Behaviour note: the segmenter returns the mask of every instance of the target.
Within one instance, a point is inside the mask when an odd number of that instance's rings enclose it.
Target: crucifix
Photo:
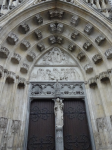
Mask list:
[[[59,86],[62,86],[58,83],[58,79],[55,85],[55,96],[56,98],[54,99],[55,103],[54,107],[55,119],[55,136],[56,150],[64,150],[63,134],[63,124],[64,126],[63,117],[63,111],[64,105],[61,98],[60,97],[61,93],[60,91],[61,87]]]

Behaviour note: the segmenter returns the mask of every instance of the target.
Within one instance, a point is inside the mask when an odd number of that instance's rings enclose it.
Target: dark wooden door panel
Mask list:
[[[73,100],[67,99],[65,100],[64,101],[64,144],[65,150],[91,150],[91,145],[89,131],[87,119],[86,114],[85,106],[83,101],[75,99]]]
[[[54,150],[55,148],[55,127],[54,110],[54,102],[51,100],[35,100],[33,101],[32,101],[30,110],[29,127],[28,143],[27,148],[29,150]]]

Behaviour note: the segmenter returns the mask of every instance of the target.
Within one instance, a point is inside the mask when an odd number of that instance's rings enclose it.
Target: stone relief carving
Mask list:
[[[45,50],[45,48],[44,44],[40,43],[39,44],[38,42],[37,47],[40,51],[41,52]]]
[[[97,85],[97,81],[96,78],[90,78],[88,81],[89,85],[92,86],[96,86]]]
[[[78,38],[79,34],[79,32],[77,31],[75,31],[71,34],[71,38],[74,40],[76,40]]]
[[[95,64],[96,64],[102,61],[102,58],[100,54],[95,54],[97,55],[94,55],[92,59]]]
[[[14,82],[16,77],[14,72],[10,71],[8,71],[7,74],[6,78],[8,82],[13,83]]]
[[[82,52],[80,52],[77,56],[77,58],[81,61],[84,57],[85,59],[85,54]]]
[[[22,23],[19,28],[21,29],[19,30],[23,31],[21,32],[25,34],[30,31],[30,28],[28,24],[24,23]]]
[[[58,19],[63,19],[65,12],[63,10],[59,10],[55,9],[56,10],[49,10],[48,12],[50,20],[51,19],[55,19],[53,18]]]
[[[56,33],[62,33],[64,28],[64,25],[61,23],[56,24],[58,23],[52,23],[48,26],[50,26],[50,30],[52,33],[56,32],[54,33],[58,32]]]
[[[25,51],[26,50],[28,50],[31,46],[32,45],[28,42],[30,41],[24,40],[20,43],[24,46]]]
[[[84,68],[87,74],[88,73],[89,73],[93,71],[93,67],[89,64],[87,64],[87,66],[86,64]]]
[[[31,79],[35,79],[39,81],[44,81],[42,80],[46,81],[49,80],[47,81],[52,80],[50,81],[55,80],[60,80],[64,81],[62,80],[66,81],[71,80],[69,81],[80,80],[80,77],[79,73],[74,69],[76,68],[71,68],[67,67],[69,68],[63,68],[65,67],[60,68],[54,67],[56,68],[45,68],[47,69],[43,68],[45,69],[39,68],[37,71],[37,73],[33,73],[31,76]]]
[[[7,38],[7,40],[11,45],[15,45],[19,40],[19,39],[16,34],[12,33],[10,33]]]
[[[107,58],[108,59],[112,58],[112,48],[111,48],[107,50],[106,50],[105,54]]]
[[[89,35],[92,33],[93,29],[93,25],[89,23],[85,26],[84,32]]]
[[[90,49],[92,45],[91,43],[87,41],[87,42],[84,43],[83,47],[86,51]]]
[[[3,74],[4,69],[0,64],[0,78],[1,78]]]
[[[18,133],[19,129],[20,131],[21,121],[19,120],[13,120],[12,123],[11,129],[13,134]]]
[[[35,17],[36,19],[36,23],[39,25],[43,23],[43,19],[41,15],[39,14],[38,13]]]
[[[76,45],[72,44],[68,46],[68,50],[70,51],[74,51],[76,47]]]
[[[8,121],[8,119],[6,118],[1,117],[0,120],[0,129],[3,131],[6,129]]]
[[[104,41],[107,39],[102,35],[99,35],[95,40],[96,43],[100,46],[103,42]]]
[[[106,118],[97,118],[96,120],[98,131],[102,131],[107,130],[107,125]]]
[[[45,64],[48,65],[52,65],[56,64],[54,65],[58,64],[56,65],[61,64],[59,65],[63,64],[61,65],[65,64],[69,64],[67,65],[72,64],[73,64],[73,60],[71,59],[70,58],[65,52],[61,51],[58,47],[54,47],[54,48],[43,56],[41,60],[40,58],[40,62],[39,60],[38,64],[45,65]]]
[[[29,69],[29,65],[25,63],[24,62],[20,69],[21,72],[23,73],[27,73]]]
[[[7,58],[9,55],[9,50],[5,47],[2,46],[0,49],[0,57],[3,58]]]
[[[109,75],[108,72],[103,72],[99,74],[99,77],[101,81],[103,81],[107,79],[109,79]]]
[[[98,147],[102,146],[102,143],[100,135],[97,131],[94,135],[95,139],[94,137],[96,145],[98,145]]]
[[[26,84],[26,79],[24,78],[19,77],[18,80],[18,86],[20,86],[24,87]]]
[[[28,60],[32,61],[36,58],[36,54],[33,52],[29,52],[31,53],[27,53],[29,54],[27,55],[29,59]]]
[[[49,42],[52,44],[57,44],[55,43],[62,44],[63,40],[63,38],[61,37],[52,35],[52,36],[49,37]]]
[[[39,41],[42,37],[42,34],[40,30],[36,30],[35,33],[36,36]]]
[[[79,17],[76,15],[72,17],[71,20],[71,24],[75,26],[77,26],[79,22]]]
[[[21,56],[19,54],[15,53],[14,53],[11,60],[13,61],[11,62],[18,63],[21,61]]]

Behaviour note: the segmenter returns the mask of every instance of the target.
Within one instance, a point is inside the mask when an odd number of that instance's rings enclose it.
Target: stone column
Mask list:
[[[54,111],[55,115],[55,136],[56,150],[64,150],[63,133],[63,124],[64,126],[63,119],[63,110],[64,104],[63,104],[61,99],[57,98],[55,101]]]

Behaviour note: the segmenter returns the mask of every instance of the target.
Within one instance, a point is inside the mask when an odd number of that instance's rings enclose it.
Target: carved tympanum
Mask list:
[[[71,35],[71,38],[74,40],[76,40],[79,35],[79,32],[78,31],[74,31]]]
[[[85,59],[85,54],[82,52],[80,52],[77,56],[77,58],[81,61],[84,57]]]
[[[68,47],[69,52],[70,51],[74,51],[76,47],[76,45],[72,44],[71,43]]]
[[[37,39],[40,40],[42,38],[42,34],[40,30],[36,30],[35,33]]]
[[[0,58],[7,58],[9,54],[9,50],[5,47],[2,46],[0,49]]]
[[[20,31],[25,34],[30,31],[30,28],[28,24],[26,23],[22,23],[19,27]]]
[[[55,10],[49,10],[48,12],[50,20],[51,19],[55,19],[53,18],[58,19],[63,19],[65,12],[63,10],[59,10],[53,9]]]
[[[25,63],[24,62],[20,69],[21,72],[23,73],[27,73],[29,69],[29,65]]]
[[[84,32],[89,35],[92,33],[93,29],[93,25],[89,23],[85,26]]]
[[[92,45],[91,43],[87,41],[87,42],[84,43],[83,47],[86,51],[90,49]]]
[[[97,81],[96,78],[90,78],[88,81],[88,82],[91,88],[92,87],[93,87],[97,85]]]
[[[95,40],[95,42],[99,45],[100,45],[104,42],[103,41],[107,40],[106,39],[103,35],[99,35]]]
[[[112,48],[111,48],[107,50],[106,50],[105,54],[107,58],[108,59],[112,58]]]
[[[33,61],[36,57],[36,54],[34,52],[30,52],[29,54],[28,52],[27,58],[29,61]]]
[[[6,78],[7,82],[12,83],[16,82],[15,81],[15,77],[16,79],[15,73],[11,71],[8,71],[7,74]]]
[[[0,130],[4,131],[4,129],[5,131],[7,126],[8,120],[9,119],[1,117],[0,120]]]
[[[87,64],[87,66],[86,64],[84,68],[87,74],[88,73],[89,73],[93,71],[93,67],[89,64]]]
[[[77,26],[79,22],[79,17],[76,15],[72,17],[71,20],[71,24],[75,26]]]
[[[16,34],[12,33],[10,33],[7,38],[8,43],[12,45],[15,45],[19,40],[19,39]]]
[[[19,54],[15,53],[14,53],[11,59],[12,62],[18,64],[21,60],[21,56]]]
[[[100,54],[95,54],[97,55],[94,55],[92,59],[95,64],[96,64],[102,61],[102,58]]]
[[[18,133],[19,129],[20,131],[21,121],[19,120],[13,120],[11,128],[13,134],[14,134]]]
[[[23,40],[21,43],[21,47],[23,47],[23,49],[28,50],[31,46],[31,45],[27,40]]]
[[[41,52],[45,50],[45,48],[44,44],[40,43],[39,44],[38,42],[37,47]]]
[[[37,25],[39,25],[43,23],[43,19],[41,15],[39,14],[38,13],[35,17],[35,18]]]
[[[105,80],[109,79],[109,75],[108,72],[103,72],[99,74],[99,77],[101,81],[105,81]]]
[[[98,131],[102,131],[107,130],[108,127],[107,126],[106,118],[97,118],[96,121],[97,126],[98,130]]]

